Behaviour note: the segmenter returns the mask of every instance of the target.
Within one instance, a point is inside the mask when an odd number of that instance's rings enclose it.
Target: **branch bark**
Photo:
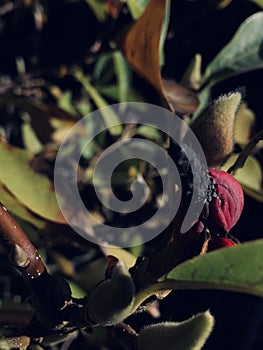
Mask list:
[[[0,204],[0,234],[2,237],[2,241],[11,263],[21,272],[26,279],[30,278],[33,279],[38,277],[45,272],[45,266],[41,258],[36,249],[29,240],[27,236],[14,219],[7,211],[5,207]]]

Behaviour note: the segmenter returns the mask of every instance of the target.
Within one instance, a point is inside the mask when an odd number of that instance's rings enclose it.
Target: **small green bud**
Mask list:
[[[198,350],[203,347],[213,328],[214,324],[214,318],[207,310],[206,312],[198,314],[183,322],[166,322],[148,326],[143,329],[137,338],[138,346],[138,350],[158,350],[162,349],[177,350]]]
[[[209,104],[194,121],[191,127],[201,145],[206,156],[208,167],[220,167],[226,160],[229,155],[233,152],[234,142],[234,134],[235,120],[238,109],[241,102],[241,92],[235,92],[220,96]]]
[[[133,281],[129,273],[127,268],[122,261],[118,261],[112,272],[111,279],[103,281],[95,287],[89,296],[85,310],[86,314],[87,322],[91,322],[105,326],[109,326],[114,325],[122,321],[130,315],[134,300],[135,289]]]

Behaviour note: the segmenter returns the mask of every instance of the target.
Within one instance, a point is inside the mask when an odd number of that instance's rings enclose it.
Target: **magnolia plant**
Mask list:
[[[116,256],[108,255],[108,263],[105,272],[105,279],[101,281],[82,299],[73,298],[69,284],[64,280],[50,275],[37,251],[19,226],[2,205],[0,209],[0,229],[4,245],[11,263],[21,272],[27,285],[32,293],[31,304],[35,311],[35,320],[44,334],[48,332],[72,332],[77,328],[91,329],[97,326],[102,326],[111,329],[117,327],[127,333],[127,338],[119,337],[126,349],[151,350],[163,348],[170,349],[197,350],[202,348],[213,329],[214,319],[209,311],[198,314],[183,322],[163,322],[150,325],[142,329],[138,334],[123,323],[130,316],[151,303],[148,299],[154,294],[159,298],[169,294],[164,292],[172,289],[193,288],[209,288],[210,283],[215,283],[215,287],[220,287],[220,280],[215,276],[205,276],[205,269],[201,268],[196,277],[193,272],[209,252],[238,245],[238,241],[229,233],[240,217],[244,206],[243,190],[237,180],[227,172],[210,167],[207,171],[210,180],[203,210],[198,219],[186,233],[180,233],[180,226],[175,218],[171,224],[172,241],[165,239],[160,248],[144,259],[138,259],[136,263],[128,268],[123,261]],[[231,151],[230,147],[227,143],[229,137],[233,135],[235,117],[241,98],[240,93],[236,92],[220,98],[207,106],[193,124],[193,129],[202,142],[204,135],[208,135],[212,124],[215,131],[214,138],[221,140],[214,152],[211,147],[205,146],[209,153],[207,157],[210,165],[219,166]],[[242,290],[242,285],[232,283],[227,266],[222,266],[225,270],[223,276],[226,283],[222,287],[231,290]],[[194,255],[202,255],[193,260],[191,269],[180,277],[180,272]],[[9,344],[18,340],[15,338],[7,338],[2,341],[1,349],[10,349]],[[235,264],[235,249],[232,260],[231,253],[227,248],[226,260],[229,255],[230,260],[224,263]],[[225,122],[227,118],[229,125],[228,130],[232,135],[225,134]],[[211,254],[211,259],[221,258],[219,253]],[[209,262],[210,252],[207,256]],[[260,293],[255,289],[254,293]]]
[[[77,348],[143,350],[197,350],[205,347],[217,321],[216,316],[208,309],[180,322],[171,321],[172,317],[160,322],[152,315],[159,313],[158,307],[173,291],[175,296],[179,290],[219,290],[242,293],[263,297],[263,280],[262,239],[241,244],[232,231],[242,214],[245,194],[263,202],[262,174],[259,162],[250,154],[260,149],[259,141],[263,138],[262,130],[250,138],[254,115],[245,103],[243,89],[227,92],[213,99],[212,87],[227,79],[262,67],[262,50],[263,12],[258,10],[244,21],[230,41],[202,71],[202,54],[196,53],[181,78],[175,81],[174,77],[162,78],[162,68],[165,64],[165,41],[174,35],[184,37],[187,26],[228,7],[230,0],[202,2],[205,9],[189,20],[180,22],[175,31],[169,29],[171,2],[167,0],[133,1],[104,1],[96,0],[84,2],[102,34],[94,37],[87,56],[68,64],[63,59],[61,65],[45,72],[46,65],[41,66],[42,57],[16,57],[17,77],[0,75],[0,108],[5,120],[0,120],[0,202],[0,235],[2,243],[0,253],[5,252],[13,269],[7,269],[15,280],[22,276],[21,284],[26,290],[21,310],[14,310],[15,302],[6,310],[0,310],[0,350],[9,350],[14,348],[36,350],[60,346],[64,350]],[[105,149],[118,141],[136,137],[156,142],[173,161],[180,176],[181,184],[173,183],[171,194],[183,193],[177,213],[159,236],[144,245],[136,246],[136,237],[127,237],[134,242],[131,250],[108,245],[95,245],[87,229],[96,224],[80,213],[68,194],[68,187],[63,187],[61,196],[70,206],[70,215],[76,227],[81,227],[88,239],[81,238],[69,225],[58,205],[54,187],[55,161],[64,138],[79,119],[98,109],[101,111],[101,122],[106,127],[86,148],[87,136],[97,128],[91,123],[77,129],[73,144],[67,148],[64,156],[83,150],[79,164],[70,164],[77,171],[76,182],[81,197],[96,219],[113,227],[139,225],[141,219],[152,214],[159,203],[161,188],[160,174],[142,161],[135,159],[121,165],[112,178],[114,191],[126,200],[130,198],[130,187],[134,180],[146,181],[151,189],[140,215],[114,212],[98,202],[92,183],[96,162]],[[137,102],[142,100],[160,106],[190,127],[204,152],[208,166],[205,170],[207,185],[202,196],[202,209],[185,232],[180,231],[193,191],[193,176],[190,162],[180,144],[155,128],[135,122],[123,127],[113,109],[104,110],[113,102]],[[36,37],[40,39],[39,31],[54,24],[49,16],[49,1],[23,1],[23,5],[7,3],[0,8],[1,16],[7,14],[1,25],[12,28],[12,38],[16,22],[25,12],[36,26]],[[131,76],[138,78],[149,89],[151,97],[142,95],[134,88]],[[132,321],[147,312],[151,317],[147,324],[133,326]],[[77,14],[71,8],[85,5],[78,1],[65,1],[66,13]],[[60,57],[59,44],[46,49]],[[110,202],[109,187],[102,194]],[[8,14],[16,10],[13,23]],[[81,30],[74,45],[83,37],[81,24]],[[237,143],[241,150],[239,155],[234,153]],[[109,126],[110,117],[115,121],[115,127]],[[253,174],[249,181],[241,174]],[[165,170],[169,181],[174,174]],[[261,2],[254,0],[254,7],[262,6]],[[32,72],[26,72],[27,65],[32,65]],[[71,181],[70,175],[65,170],[63,175]],[[11,303],[3,298],[3,305]],[[74,57],[71,47],[69,57]],[[150,150],[152,158],[157,156]],[[30,34],[28,42],[33,40]]]

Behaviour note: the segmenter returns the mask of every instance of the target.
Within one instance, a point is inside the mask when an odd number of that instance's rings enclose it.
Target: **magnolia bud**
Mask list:
[[[211,332],[214,324],[214,318],[207,310],[206,312],[198,314],[187,320],[179,323],[175,322],[167,322],[151,325],[143,329],[137,338],[138,346],[138,350],[158,350],[162,349],[177,350],[198,350],[202,348]]]
[[[112,272],[111,278],[109,280],[105,280],[96,286],[89,296],[85,310],[87,322],[91,322],[95,324],[99,324],[105,326],[109,326],[114,325],[122,321],[131,314],[134,299],[135,289],[133,281],[129,273],[127,268],[122,261],[118,261]]]
[[[210,103],[195,120],[192,125],[192,129],[200,143],[206,156],[208,166],[213,167],[219,167],[225,162],[228,156],[232,153],[234,145],[234,133],[235,119],[242,97],[240,92],[234,92],[226,95],[223,95]]]
[[[228,173],[224,171],[210,168],[209,170],[209,174],[212,179],[215,192],[212,196],[211,201],[209,205],[209,215],[208,220],[214,227],[213,223],[227,232],[236,224],[240,217],[242,213],[244,205],[244,196],[243,191],[239,183],[233,176]]]

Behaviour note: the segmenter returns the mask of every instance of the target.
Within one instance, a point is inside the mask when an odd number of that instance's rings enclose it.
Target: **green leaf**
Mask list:
[[[252,156],[248,156],[245,163],[243,167],[235,172],[234,176],[238,181],[241,185],[245,193],[258,201],[263,202],[263,196],[262,181],[263,179],[261,166],[257,159]],[[232,155],[224,165],[222,169],[223,170],[227,171],[231,165],[233,165],[237,159],[239,155],[235,154],[236,155]]]
[[[91,85],[89,77],[85,77],[85,76],[81,70],[76,70],[74,75],[77,80],[82,84],[84,88],[90,96],[95,104],[100,110],[101,108],[101,113],[105,123],[108,127],[108,131],[113,135],[120,135],[122,131],[122,127],[117,114],[116,115],[115,111],[110,108],[108,104],[104,99],[99,93],[97,89],[92,85]],[[108,107],[106,110],[102,107]],[[110,125],[115,124],[117,125],[112,126]]]
[[[260,7],[263,8],[263,0],[250,0],[250,1],[255,3],[256,4]]]
[[[86,293],[79,285],[72,281],[67,279],[68,280],[66,280],[70,287],[72,294],[73,297],[76,298],[84,298],[86,295]]]
[[[137,130],[137,134],[144,137],[144,138],[152,140],[158,143],[164,142],[164,140],[163,136],[159,130],[153,127],[145,125],[140,125]]]
[[[99,86],[97,87],[100,93],[106,97],[118,102],[119,102],[120,91],[119,90],[119,86],[115,85],[102,85],[104,86]],[[132,88],[131,84],[129,87],[129,89],[126,102],[144,102],[144,100],[143,98],[136,89]]]
[[[166,5],[163,19],[161,31],[160,35],[159,50],[159,60],[160,66],[163,66],[165,63],[165,58],[164,47],[168,29],[168,27],[170,19],[170,0],[166,0]]]
[[[96,61],[94,68],[92,72],[92,80],[101,85],[109,85],[112,80],[114,76],[114,68],[112,62],[113,54],[111,53],[104,53],[106,54],[101,54]]]
[[[200,102],[199,106],[198,107],[195,111],[192,118],[191,119],[190,123],[193,123],[194,121],[200,114],[204,109],[209,102],[209,101],[211,94],[211,88],[207,87],[206,87],[199,93],[198,94],[198,98]]]
[[[0,145],[0,157],[1,161],[0,176],[0,180],[13,196],[14,196],[25,206],[34,213],[49,220],[59,223],[66,223],[65,219],[62,214],[58,206],[52,182],[45,176],[34,171],[30,165],[30,162],[34,156],[29,152],[12,146],[3,142]]]
[[[102,246],[101,249],[106,256],[109,255],[115,256],[115,257],[124,262],[128,269],[129,268],[134,266],[136,262],[136,258],[133,254],[126,250],[125,249],[113,246]]]
[[[250,109],[249,109],[245,103],[243,103],[240,108],[236,116],[235,127],[235,142],[242,146],[245,146],[249,141],[250,140],[253,129],[255,126],[256,118],[254,112]]]
[[[263,11],[254,14],[248,18],[246,20],[240,27],[232,39],[218,54],[207,67],[202,80],[202,84],[209,84],[213,85],[223,80],[236,75],[253,70],[263,68]]]
[[[165,280],[150,285],[136,294],[133,306],[132,312],[135,312],[138,307],[147,299],[151,296],[162,290],[203,289],[213,289],[231,291],[245,293],[263,297],[263,261],[262,257],[263,245],[263,239],[253,241],[230,247],[219,249],[203,256],[199,256],[186,261],[175,268],[168,273]]]
[[[127,4],[131,14],[134,20],[137,20],[143,13],[149,1],[150,0],[127,0]]]
[[[0,181],[0,199],[1,201],[7,209],[20,218],[26,221],[31,223],[34,226],[40,229],[46,228],[45,227],[47,223],[47,222],[40,218],[35,215],[22,204],[16,197],[12,195],[4,185]]]
[[[179,265],[167,275],[167,279],[172,279],[179,283],[185,283],[188,288],[195,289],[216,289],[247,293],[263,297],[263,261],[262,257],[263,245],[263,239],[248,242],[228,248],[224,248],[209,253],[203,256],[198,256]]]
[[[119,94],[120,96],[119,90],[119,86],[115,85],[102,85],[104,86],[99,86],[97,87],[100,93],[106,97],[116,101],[120,100],[119,99]]]
[[[106,8],[104,2],[102,2],[99,0],[86,0],[87,3],[97,18],[100,22],[104,22],[105,21],[107,17],[107,13]]]
[[[118,101],[121,102],[128,102],[129,100],[129,91],[131,83],[131,72],[125,59],[120,51],[116,51],[113,55],[113,60],[116,74],[117,78],[118,90]]]
[[[24,122],[22,125],[21,129],[22,133],[23,142],[26,149],[35,154],[36,154],[42,151],[43,147],[42,143],[39,140],[33,128],[32,127],[30,122]]]
[[[75,116],[77,115],[76,109],[74,107],[72,101],[72,91],[68,90],[63,93],[61,98],[58,101],[58,107],[72,115]]]

